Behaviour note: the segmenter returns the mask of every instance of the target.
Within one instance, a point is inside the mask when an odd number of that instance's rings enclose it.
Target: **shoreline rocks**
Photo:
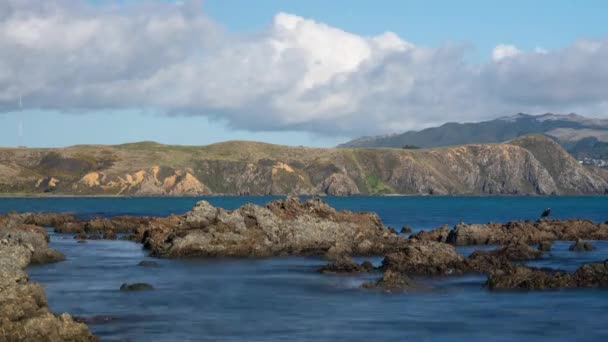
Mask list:
[[[3,236],[0,240],[0,328],[0,341],[97,341],[86,325],[75,321],[69,314],[54,314],[49,311],[44,290],[39,284],[29,282],[28,277],[24,269],[33,262],[43,263],[58,260],[48,247],[43,229],[28,227],[12,227],[0,226],[0,232]],[[48,253],[54,256],[49,258]]]
[[[595,250],[595,246],[590,242],[584,241],[580,239],[576,240],[573,244],[569,246],[569,250],[571,251],[578,252],[583,252]]]
[[[323,255],[327,254],[340,255],[379,255],[398,250],[407,240],[383,225],[376,214],[345,211],[338,211],[316,198],[303,202],[296,197],[289,197],[285,200],[278,200],[263,206],[247,204],[235,210],[226,210],[214,207],[206,201],[201,201],[189,212],[182,216],[153,220],[147,228],[142,226],[138,232],[145,247],[151,250],[152,256],[177,257],[260,257],[295,255]]]
[[[346,256],[337,259],[331,262],[326,265],[320,267],[318,271],[321,273],[346,274],[368,273],[374,270],[373,263],[366,261],[360,264],[351,258]]]
[[[581,219],[568,219],[564,220],[546,219],[533,222],[529,221],[516,221],[504,223],[472,224],[459,223],[451,229],[447,226],[443,226],[431,231],[414,234],[410,239],[444,242],[459,246],[476,245],[505,245],[515,242],[520,242],[530,244],[535,244],[558,240],[567,240],[574,241],[578,239],[589,240],[608,240],[608,225],[604,223],[597,224],[589,220]]]

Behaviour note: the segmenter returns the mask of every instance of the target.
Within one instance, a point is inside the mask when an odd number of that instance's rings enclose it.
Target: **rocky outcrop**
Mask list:
[[[332,261],[326,265],[322,266],[319,270],[319,272],[324,273],[348,274],[365,273],[373,271],[374,268],[370,261],[366,261],[360,264],[355,261],[351,258],[346,256],[344,256]]]
[[[24,268],[33,261],[43,262],[45,260],[38,257],[41,253],[40,248],[44,247],[49,248],[41,241],[46,241],[44,236],[38,231],[32,228],[18,229],[0,238],[0,341],[97,341],[85,324],[75,322],[69,314],[54,314],[49,311],[43,288],[37,284],[29,282]],[[0,232],[4,232],[8,228],[0,227]],[[34,239],[33,235],[41,235]]]
[[[34,264],[45,264],[65,260],[65,256],[61,253],[48,247],[48,236],[44,229],[39,226],[20,224],[9,227],[0,227],[0,240],[15,241],[32,248],[32,252],[29,263]]]
[[[460,274],[464,266],[464,257],[459,254],[453,246],[441,242],[425,241],[410,241],[397,252],[387,254],[383,261],[381,268],[384,270],[391,270],[410,275],[449,275],[456,272]]]
[[[380,279],[373,281],[364,283],[361,287],[368,289],[380,290],[385,292],[394,293],[398,293],[418,291],[424,288],[416,283],[411,279],[404,274],[397,271],[387,270]]]
[[[507,289],[534,290],[565,288],[583,288],[608,287],[608,260],[603,262],[588,264],[582,266],[573,273],[567,273],[562,271],[547,269],[537,269],[519,265],[504,269],[496,270],[489,275],[486,285],[490,290],[503,290]]]
[[[78,146],[61,149],[0,149],[0,192],[6,193],[112,195],[133,196],[224,194],[245,195],[326,194],[330,195],[377,194],[540,194],[603,194],[608,192],[608,172],[580,165],[558,145],[545,136],[521,137],[508,143],[467,145],[429,149],[330,149],[282,146],[251,142],[228,142],[205,146],[172,146],[146,142],[113,146]]]
[[[325,179],[322,185],[322,189],[325,194],[332,196],[345,196],[359,194],[360,192],[355,182],[345,174],[335,173]]]
[[[420,240],[441,241],[460,246],[469,245],[504,245],[514,242],[520,242],[530,244],[558,240],[569,240],[574,241],[578,239],[591,240],[608,240],[608,226],[604,223],[597,224],[589,220],[579,219],[570,219],[566,220],[540,220],[535,222],[525,221],[519,221],[504,223],[472,224],[459,223],[449,232],[445,226],[430,232],[420,232],[411,238]]]
[[[590,242],[581,240],[582,239],[577,239],[569,248],[570,251],[578,252],[582,252],[595,250],[595,246]]]
[[[302,202],[297,198],[291,197],[287,199],[275,201],[263,206],[247,204],[236,210],[226,210],[214,207],[206,201],[199,201],[194,208],[184,216],[153,221],[149,226],[141,228],[140,234],[145,246],[151,250],[152,255],[174,257],[207,256],[211,257],[224,256],[257,257],[284,255],[323,255],[333,248],[337,255],[380,255],[396,250],[406,240],[398,236],[394,231],[383,226],[378,216],[371,213],[359,213],[347,211],[337,211],[318,198]]]

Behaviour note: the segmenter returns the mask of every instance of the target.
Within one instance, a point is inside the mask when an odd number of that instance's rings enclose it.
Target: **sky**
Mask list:
[[[227,140],[255,140],[288,145],[333,146],[356,136],[396,133],[452,122],[479,121],[517,113],[577,113],[588,116],[608,118],[608,27],[605,23],[608,2],[597,0],[484,1],[480,0],[289,1],[283,0],[130,1],[88,0],[3,0],[0,4],[0,146],[65,146],[79,144],[112,144],[149,140],[172,144],[202,145]]]

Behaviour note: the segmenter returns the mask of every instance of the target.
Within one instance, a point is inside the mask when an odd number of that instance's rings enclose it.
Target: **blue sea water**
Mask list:
[[[405,294],[385,294],[359,289],[361,283],[375,276],[331,276],[318,274],[315,269],[325,262],[317,258],[292,257],[259,259],[197,259],[179,260],[157,259],[159,268],[143,268],[136,265],[142,260],[152,260],[138,243],[123,241],[91,241],[80,245],[69,235],[51,234],[51,246],[65,253],[68,260],[57,264],[29,267],[30,278],[44,284],[51,310],[82,316],[111,316],[110,322],[89,325],[103,341],[400,341],[608,341],[608,290],[587,289],[535,292],[490,292],[482,288],[485,277],[475,276],[418,280],[435,286],[433,291]],[[577,217],[601,221],[608,220],[608,197],[348,197],[344,198],[328,197],[327,201],[336,208],[378,212],[384,223],[398,229],[406,224],[417,230],[430,229],[443,224],[534,219],[547,207],[552,207],[552,216],[564,218]],[[200,198],[1,198],[0,211],[51,211],[72,212],[84,217],[123,215],[163,215],[186,212]],[[598,241],[594,252],[576,253],[568,251],[569,242],[556,242],[553,251],[533,265],[573,270],[582,264],[607,258],[608,242]],[[275,198],[269,197],[211,197],[205,199],[218,206],[231,209],[247,202],[263,204]],[[151,283],[157,289],[149,292],[126,293],[118,290],[122,282],[143,282]],[[469,254],[474,248],[460,248],[463,254]],[[382,257],[370,258],[376,264]]]

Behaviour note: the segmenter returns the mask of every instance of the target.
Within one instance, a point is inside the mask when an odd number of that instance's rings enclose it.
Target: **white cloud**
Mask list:
[[[516,46],[512,45],[502,44],[498,44],[494,49],[492,53],[492,59],[496,62],[498,62],[504,59],[514,57],[521,54],[521,52]]]
[[[492,53],[492,59],[484,63],[471,63],[466,57],[469,48],[453,45],[436,48],[417,46],[390,32],[371,37],[356,35],[328,25],[286,13],[277,13],[271,25],[262,30],[245,34],[230,34],[199,10],[199,2],[176,3],[141,1],[128,5],[87,5],[83,0],[4,0],[0,5],[0,112],[17,109],[19,95],[29,108],[84,112],[108,109],[143,108],[171,114],[200,115],[226,120],[232,127],[253,130],[301,130],[326,134],[372,134],[400,131],[448,121],[474,120],[519,112],[549,111],[600,114],[608,109],[608,64],[608,41],[579,41],[561,50],[522,51],[511,45],[498,45]]]

